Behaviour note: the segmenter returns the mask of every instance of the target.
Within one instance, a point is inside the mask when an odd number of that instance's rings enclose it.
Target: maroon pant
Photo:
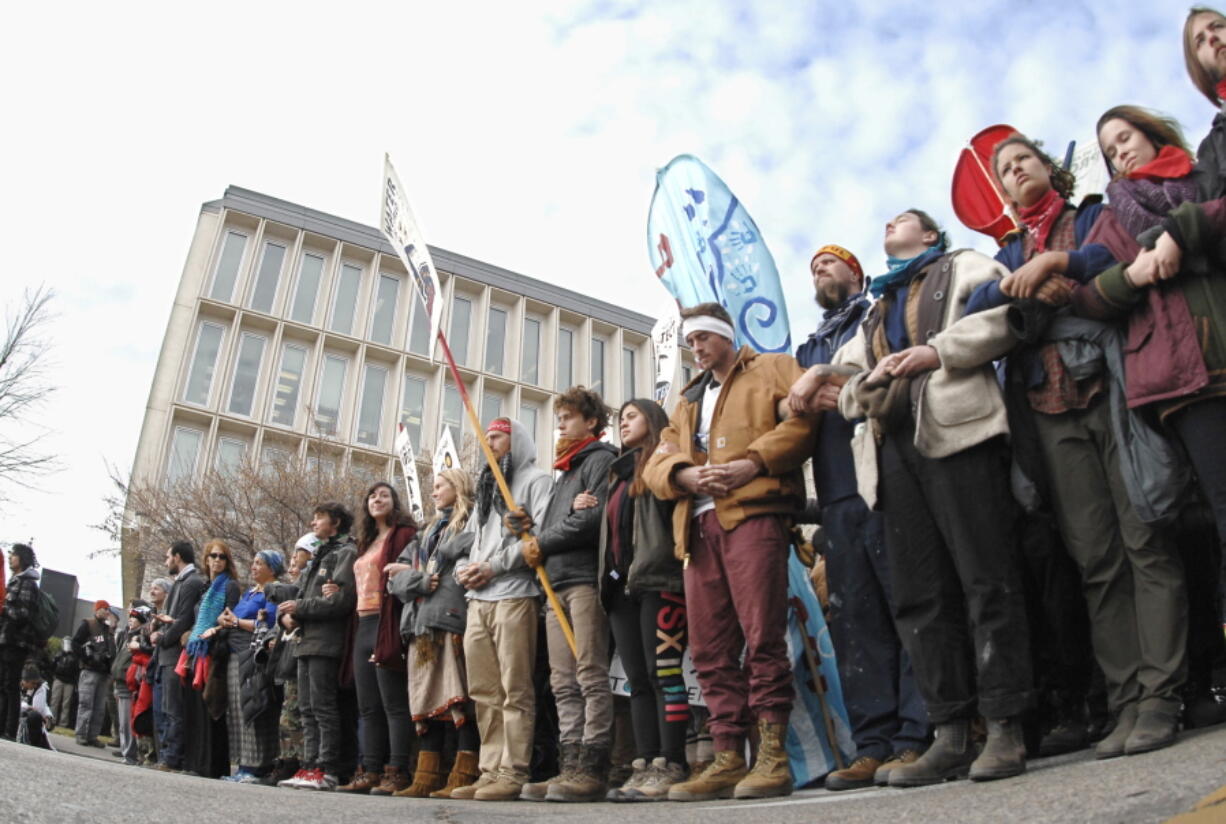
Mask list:
[[[684,575],[691,654],[710,714],[710,729],[716,750],[741,750],[753,717],[773,723],[787,723],[793,700],[792,674],[787,649],[788,536],[781,518],[771,515],[750,518],[728,532],[721,527],[714,509],[702,514],[692,526],[689,545],[690,561]]]

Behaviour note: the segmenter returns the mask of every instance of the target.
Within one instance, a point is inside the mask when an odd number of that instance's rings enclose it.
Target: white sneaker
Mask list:
[[[300,769],[291,777],[278,782],[277,787],[296,789],[301,788],[304,782],[310,778],[313,771],[305,769]]]
[[[299,785],[299,789],[322,791],[333,791],[337,788],[338,781],[337,777],[332,774],[325,773],[319,769],[315,769],[308,778]]]

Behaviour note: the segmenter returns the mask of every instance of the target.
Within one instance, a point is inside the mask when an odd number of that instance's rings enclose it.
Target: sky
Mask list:
[[[1186,78],[1179,39],[1187,2],[946,2],[633,2],[414,3],[220,2],[210,3],[24,3],[8,9],[0,61],[5,128],[0,155],[0,240],[7,255],[0,297],[8,311],[24,290],[43,282],[55,289],[50,375],[58,389],[29,424],[0,423],[7,438],[38,430],[65,467],[34,490],[8,489],[0,542],[33,539],[43,565],[78,574],[81,598],[120,598],[119,563],[114,557],[88,557],[110,541],[92,527],[106,516],[107,464],[130,468],[159,349],[200,206],[234,184],[372,225],[377,221],[382,154],[390,152],[430,243],[654,316],[670,303],[647,263],[646,217],[657,170],[681,152],[695,154],[722,176],[756,220],[780,270],[795,343],[819,322],[806,265],[815,248],[832,241],[853,250],[870,274],[884,271],[883,225],[906,207],[923,207],[948,227],[954,244],[992,252],[993,241],[958,224],[950,206],[950,178],[959,151],[976,131],[995,123],[1010,123],[1061,156],[1069,140],[1091,141],[1098,114],[1116,103],[1143,104],[1179,118],[1194,147],[1215,113]]]

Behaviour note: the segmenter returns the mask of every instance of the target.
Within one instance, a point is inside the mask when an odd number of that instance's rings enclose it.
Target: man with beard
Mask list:
[[[191,541],[180,541],[173,544],[166,554],[166,569],[174,579],[165,612],[154,617],[161,628],[153,633],[151,640],[158,648],[157,661],[162,689],[162,710],[164,721],[163,749],[159,753],[158,770],[176,772],[183,769],[185,724],[185,701],[190,697],[175,669],[182,651],[181,640],[183,635],[192,629],[195,618],[195,608],[207,586],[207,582],[194,565],[195,549]]]
[[[856,257],[841,246],[827,245],[818,250],[810,262],[816,301],[826,312],[821,325],[798,349],[795,357],[807,371],[792,387],[788,407],[795,413],[821,411],[817,449],[813,457],[813,476],[827,548],[825,553],[830,605],[829,622],[857,754],[851,765],[828,775],[824,786],[831,790],[846,790],[886,783],[892,766],[914,761],[925,748],[928,735],[925,707],[896,631],[891,612],[889,573],[881,514],[869,510],[858,492],[851,443],[854,425],[837,414],[838,391],[846,379],[827,368],[837,350],[854,336],[870,305],[866,295],[867,280]]]
[[[489,467],[485,466],[478,479],[474,525],[476,536],[468,557],[457,560],[455,578],[467,590],[468,608],[464,647],[471,697],[475,704],[481,742],[479,764],[481,774],[475,784],[453,790],[451,798],[496,801],[516,800],[526,782],[532,753],[535,715],[533,672],[536,655],[539,592],[527,558],[539,559],[539,548],[531,535],[521,539],[502,523],[508,510]],[[536,450],[532,439],[520,422],[498,417],[488,425],[487,440],[519,508],[536,522],[543,521],[551,496],[553,482],[548,473],[536,466]]]

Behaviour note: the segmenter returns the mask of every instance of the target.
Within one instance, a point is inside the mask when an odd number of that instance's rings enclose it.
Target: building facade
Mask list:
[[[322,462],[324,471],[346,472],[363,481],[401,477],[392,452],[397,423],[404,422],[419,454],[434,447],[445,426],[459,445],[471,431],[450,372],[440,358],[430,362],[428,320],[401,262],[377,229],[234,186],[201,209],[158,361],[132,471],[133,479],[177,480],[247,460],[296,458]],[[431,248],[443,287],[443,327],[467,390],[483,423],[499,415],[514,417],[532,429],[543,465],[552,452],[552,397],[575,383],[595,388],[612,407],[631,397],[651,395],[655,380],[650,317],[453,253]],[[143,577],[124,552],[124,593],[131,598]],[[327,444],[322,458],[308,443]]]

